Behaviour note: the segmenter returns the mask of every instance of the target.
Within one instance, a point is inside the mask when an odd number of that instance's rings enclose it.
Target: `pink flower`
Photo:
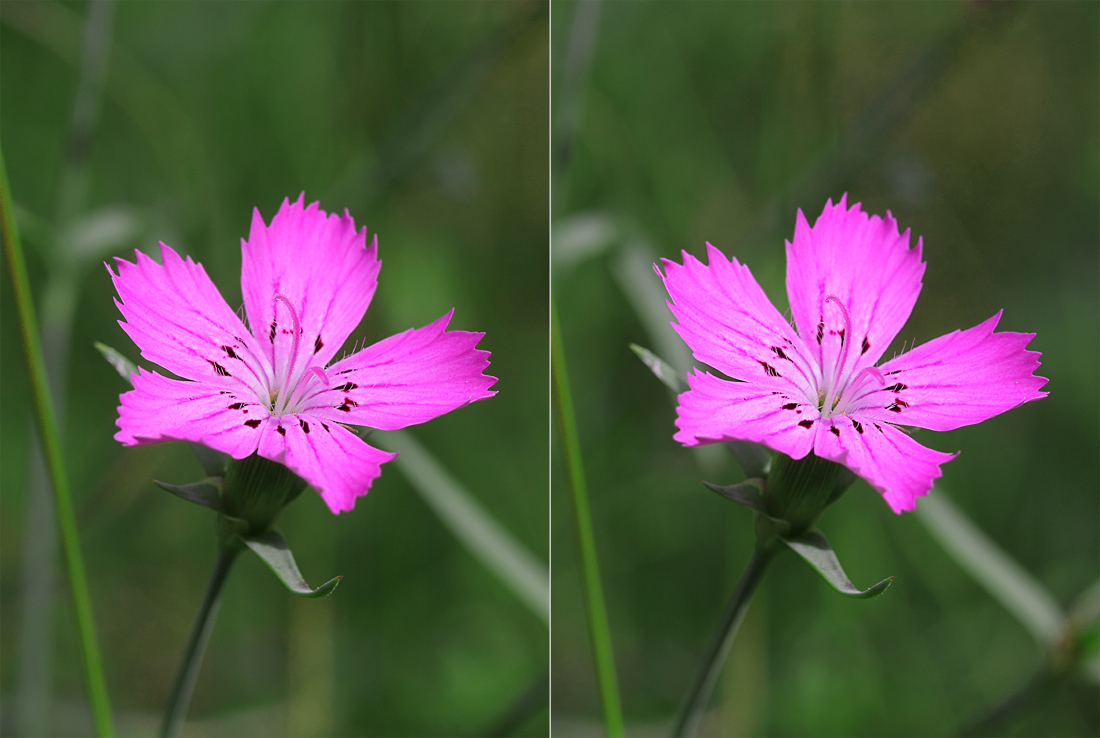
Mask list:
[[[698,360],[739,381],[730,381],[697,369],[688,379],[690,390],[679,396],[675,439],[687,446],[736,440],[757,442],[799,460],[810,453],[846,466],[877,489],[895,512],[910,511],[941,474],[941,465],[957,456],[925,448],[896,426],[901,425],[944,431],[976,423],[1048,394],[1040,390],[1048,380],[1032,374],[1039,366],[1040,353],[1024,350],[1035,334],[994,332],[1001,313],[972,328],[947,334],[875,366],[908,318],[920,292],[925,265],[921,258],[921,240],[910,250],[908,230],[900,235],[894,217],[867,216],[857,204],[848,210],[845,196],[835,207],[830,200],[812,228],[799,210],[793,242],[787,242],[787,289],[795,325],[786,322],[745,267],[707,243],[708,265],[683,252],[683,265],[664,259],[663,281],[672,299],[668,304],[678,322],[672,324]]]
[[[352,509],[356,498],[367,493],[382,464],[398,456],[369,446],[344,425],[359,425],[389,431],[428,420],[492,394],[493,377],[484,375],[490,353],[474,348],[484,334],[445,330],[454,310],[425,327],[407,330],[329,364],[335,353],[363,317],[378,283],[377,237],[367,248],[365,228],[357,231],[351,216],[326,215],[315,203],[304,209],[304,193],[293,205],[286,199],[268,227],[255,209],[248,241],[242,239],[242,288],[247,325],[229,307],[201,266],[161,243],[162,264],[137,251],[135,264],[116,258],[118,275],[108,268],[120,299],[115,301],[126,320],[119,323],[141,350],[142,356],[185,379],[176,380],[142,369],[132,376],[134,390],[121,394],[116,439],[128,446],[175,440],[195,441],[240,460],[252,454],[283,464],[312,485],[334,513]]]

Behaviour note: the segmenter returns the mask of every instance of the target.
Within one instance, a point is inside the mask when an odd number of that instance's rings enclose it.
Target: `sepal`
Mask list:
[[[225,510],[221,492],[225,478],[210,476],[198,482],[182,485],[173,485],[153,479],[154,484],[182,499],[224,514]]]
[[[244,544],[261,558],[292,593],[309,598],[318,598],[328,596],[336,587],[343,577],[337,576],[315,589],[310,588],[300,573],[284,536],[276,529],[272,528],[261,534],[240,537]]]
[[[767,512],[763,495],[763,488],[764,480],[759,478],[752,478],[738,484],[727,486],[720,486],[704,481],[703,484],[711,490],[725,498],[761,513]]]
[[[773,517],[790,522],[792,534],[797,535],[809,529],[825,509],[839,498],[856,479],[855,475],[844,466],[816,456],[812,452],[802,459],[792,459],[785,454],[778,454],[771,466],[764,488],[764,496],[768,514]]]
[[[780,539],[806,561],[831,585],[840,593],[853,598],[869,598],[877,596],[886,590],[894,580],[893,575],[864,590],[858,589],[847,577],[836,555],[822,533],[815,528],[796,536],[784,536]]]

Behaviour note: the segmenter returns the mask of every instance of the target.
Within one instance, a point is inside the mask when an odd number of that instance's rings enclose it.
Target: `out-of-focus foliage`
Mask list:
[[[547,563],[547,184],[548,16],[546,3],[118,3],[114,11],[99,120],[91,139],[69,143],[87,3],[5,2],[0,9],[0,123],[4,153],[30,262],[32,286],[40,298],[55,265],[54,243],[82,250],[68,296],[75,300],[63,432],[99,635],[120,733],[145,735],[154,731],[215,555],[214,516],[155,487],[150,478],[185,484],[204,475],[185,443],[123,449],[112,438],[117,397],[126,385],[93,346],[99,340],[137,361],[139,353],[118,326],[110,279],[97,262],[138,248],[153,253],[158,239],[201,262],[232,306],[240,303],[240,238],[247,235],[253,206],[269,221],[284,197],[302,192],[331,212],[346,209],[378,237],[383,268],[374,302],[352,340],[372,342],[456,309],[452,328],[484,331],[499,395],[412,430],[416,438],[543,567]],[[232,573],[192,705],[189,732],[226,735],[479,735],[511,716],[515,734],[546,734],[545,697],[509,714],[531,685],[546,687],[547,626],[454,537],[393,464],[351,513],[335,516],[308,490],[279,521],[305,578],[318,583],[343,574],[337,593],[319,602],[293,598],[257,557],[243,557]],[[0,435],[0,699],[4,734],[15,732],[30,450],[27,390],[9,296],[3,297]],[[50,732],[82,735],[89,731],[71,620],[61,578],[55,577]],[[74,146],[90,145],[82,227],[54,224]]]
[[[673,333],[654,334],[650,326],[669,321],[658,279],[635,262],[702,252],[707,240],[747,265],[781,311],[786,307],[783,240],[792,236],[798,207],[811,219],[844,192],[874,214],[889,210],[923,242],[928,267],[921,298],[893,350],[978,323],[1003,307],[1002,330],[1035,332],[1050,396],[977,426],[941,434],[918,431],[913,436],[932,448],[963,453],[944,468],[944,483],[970,519],[1049,590],[1065,610],[1098,576],[1100,280],[1100,55],[1098,6],[1085,3],[606,3],[602,5],[555,3],[552,21],[553,201],[556,299],[561,313],[628,733],[666,732],[753,545],[751,513],[708,491],[698,482],[737,483],[742,473],[724,448],[691,453],[672,441],[674,411],[667,390],[629,348],[635,342],[675,365]],[[1045,655],[1026,629],[955,562],[913,515],[896,516],[862,480],[819,521],[853,581],[866,584],[897,574],[890,591],[865,603],[838,596],[793,554],[778,559],[754,599],[701,733],[739,735],[938,735],[954,733],[1032,677]],[[562,474],[555,472],[552,511],[553,724],[555,735],[589,734],[599,715]],[[1078,678],[1041,692],[997,730],[1018,735],[1096,735],[1097,688]]]

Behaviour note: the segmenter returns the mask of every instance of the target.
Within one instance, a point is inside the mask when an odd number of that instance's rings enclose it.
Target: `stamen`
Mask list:
[[[321,381],[324,385],[326,387],[330,386],[330,382],[322,367],[314,366],[310,368],[310,372],[318,376]]]
[[[841,348],[840,357],[834,369],[834,375],[828,389],[826,401],[823,407],[830,410],[835,407],[837,398],[836,394],[847,358],[849,341],[845,339],[852,335],[851,318],[844,304],[837,296],[830,294],[824,298],[824,303],[834,302],[842,313],[845,327],[840,335],[841,341]]]
[[[869,366],[859,371],[845,389],[838,401],[836,406],[845,407],[856,398],[851,397],[860,387],[865,376],[869,375],[875,378],[878,382],[881,388],[885,388],[886,380],[880,370],[873,366]]]
[[[283,382],[282,390],[278,394],[284,398],[283,410],[286,406],[285,400],[289,400],[289,384],[295,365],[298,353],[300,339],[301,327],[299,319],[295,310],[288,298],[280,293],[277,293],[274,297],[274,301],[284,303],[290,314],[292,321],[293,329],[292,333],[293,339],[290,360]],[[274,358],[274,342],[273,344],[273,360]]]

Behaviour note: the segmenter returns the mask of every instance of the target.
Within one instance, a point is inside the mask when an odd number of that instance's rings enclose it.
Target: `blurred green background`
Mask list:
[[[378,237],[383,268],[374,302],[353,338],[373,342],[456,308],[452,328],[484,331],[499,395],[412,430],[415,437],[545,569],[548,558],[547,486],[548,6],[545,2],[116,3],[4,2],[0,9],[0,121],[3,149],[49,353],[65,368],[62,432],[103,656],[119,729],[124,736],[153,733],[215,556],[214,516],[154,488],[151,478],[184,484],[202,474],[185,444],[123,449],[113,440],[116,400],[125,383],[92,347],[99,340],[138,360],[138,352],[121,330],[103,260],[164,242],[201,262],[232,306],[240,305],[240,238],[246,236],[254,205],[269,222],[283,198],[303,192],[329,212],[346,209]],[[230,578],[184,732],[193,735],[546,735],[547,624],[463,546],[392,463],[353,512],[336,517],[309,491],[280,520],[308,582],[345,575],[334,596],[318,601],[296,599],[254,556],[244,556]],[[67,584],[57,564],[50,519],[35,519],[28,503],[31,416],[13,303],[3,282],[0,484],[0,730],[5,734],[83,735],[90,732]]]
[[[560,310],[628,734],[665,735],[753,545],[751,513],[704,489],[699,478],[729,485],[742,475],[724,447],[692,452],[672,441],[675,413],[667,391],[627,348],[637,342],[685,368],[691,359],[671,329],[662,289],[650,266],[659,255],[678,259],[681,248],[702,257],[706,239],[747,265],[781,311],[786,308],[784,240],[792,236],[798,207],[812,220],[843,192],[874,214],[889,210],[923,242],[927,268],[922,296],[894,349],[976,324],[1003,308],[1002,330],[1035,332],[1050,396],[979,425],[943,434],[916,432],[921,444],[962,454],[944,467],[943,488],[980,529],[1047,588],[1064,610],[1100,575],[1098,476],[1100,140],[1100,6],[1094,3],[560,3],[552,5],[552,59],[554,300]],[[861,480],[819,522],[851,577],[862,588],[893,574],[897,582],[879,599],[853,602],[833,592],[808,566],[788,553],[777,560],[758,591],[700,733],[704,735],[951,735],[1023,684],[1039,669],[1045,651],[1022,626],[942,549],[916,514],[898,516]],[[554,735],[592,735],[601,730],[564,469],[555,443],[552,490],[552,724]],[[1096,735],[1099,730],[1097,685],[1075,676],[1039,693],[993,732],[1014,735]]]

